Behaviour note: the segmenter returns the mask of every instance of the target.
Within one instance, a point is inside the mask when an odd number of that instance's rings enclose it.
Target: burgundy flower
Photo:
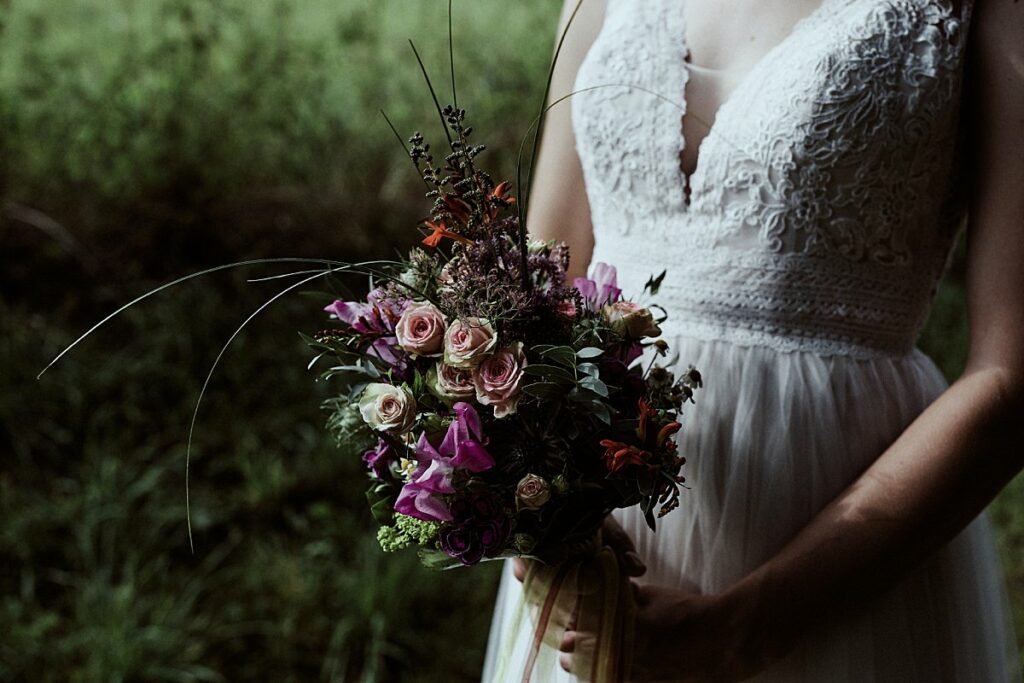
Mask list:
[[[459,499],[451,505],[452,523],[441,530],[439,537],[440,546],[443,551],[466,565],[475,564],[485,557],[496,557],[504,551],[511,531],[511,523],[508,515],[495,498],[489,494],[480,494],[468,499]]]

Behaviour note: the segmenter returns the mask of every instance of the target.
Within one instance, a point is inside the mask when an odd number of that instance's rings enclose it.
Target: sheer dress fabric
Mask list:
[[[603,27],[579,70],[571,109],[596,240],[593,261],[614,264],[624,293],[638,295],[651,275],[668,271],[656,301],[670,313],[664,333],[682,365],[695,364],[706,383],[686,415],[679,442],[689,485],[681,505],[651,533],[636,510],[616,512],[649,568],[642,582],[720,592],[767,560],[864,471],[947,386],[936,366],[915,347],[964,213],[959,110],[971,0],[825,0],[739,82],[719,109],[689,178],[680,168],[688,57],[681,0],[609,0]],[[1002,578],[988,520],[983,513],[939,553],[857,617],[840,621],[752,680],[767,682],[997,682],[1020,679]],[[498,660],[524,657],[530,633],[507,633],[521,590],[506,566],[496,607],[483,679],[489,681],[522,679],[498,673]],[[535,673],[534,680],[574,680],[554,669]]]

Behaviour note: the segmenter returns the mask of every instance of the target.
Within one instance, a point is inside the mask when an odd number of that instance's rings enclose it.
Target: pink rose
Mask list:
[[[603,316],[606,322],[619,334],[628,337],[637,339],[645,337],[655,337],[661,334],[661,330],[655,322],[649,309],[643,307],[636,303],[627,301],[619,301],[603,307]]]
[[[446,399],[462,399],[472,397],[475,392],[472,371],[465,368],[458,368],[439,361],[436,365],[430,386],[439,397]]]
[[[414,302],[409,304],[399,319],[395,329],[395,333],[400,347],[408,353],[420,356],[436,356],[441,354],[444,340],[446,320],[443,314],[432,304],[428,302]]]
[[[474,317],[456,320],[446,331],[444,341],[444,362],[450,365],[465,368],[474,366],[496,345],[497,337],[495,330],[487,320]]]
[[[551,495],[550,487],[547,481],[536,475],[532,474],[528,474],[521,479],[517,485],[516,492],[517,501],[521,507],[532,509],[538,509],[548,502]]]
[[[519,385],[527,363],[526,358],[522,350],[522,341],[486,356],[475,369],[473,378],[477,399],[481,404],[494,406],[494,414],[496,418],[501,418],[515,412],[519,397]]]

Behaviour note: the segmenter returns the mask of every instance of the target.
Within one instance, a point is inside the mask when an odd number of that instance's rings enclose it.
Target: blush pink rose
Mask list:
[[[472,371],[468,369],[455,367],[439,361],[436,365],[431,385],[437,395],[445,399],[462,399],[474,397],[475,392]]]
[[[409,304],[401,316],[395,328],[395,333],[400,347],[408,353],[420,356],[437,356],[442,353],[444,342],[446,319],[439,309],[429,302],[414,302]]]
[[[496,344],[497,336],[493,326],[485,319],[473,317],[456,320],[446,331],[444,341],[444,362],[452,366],[465,368],[475,366]]]
[[[474,370],[473,378],[477,399],[483,405],[493,405],[495,418],[501,418],[515,412],[520,395],[520,383],[527,363],[521,341],[513,345],[486,356]]]
[[[551,496],[551,491],[548,482],[536,475],[532,474],[528,474],[521,479],[517,485],[516,492],[517,501],[520,506],[530,509],[538,509],[544,506],[549,500]]]

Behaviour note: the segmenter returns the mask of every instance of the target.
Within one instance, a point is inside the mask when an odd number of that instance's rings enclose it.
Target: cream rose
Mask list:
[[[472,397],[475,393],[472,370],[455,367],[440,361],[436,364],[430,384],[435,394],[444,399],[463,399]]]
[[[408,353],[420,356],[438,356],[443,352],[446,319],[438,308],[429,302],[413,302],[408,305],[402,314],[395,328],[395,333],[400,347]]]
[[[661,334],[661,330],[655,322],[650,310],[636,303],[627,301],[619,301],[603,307],[603,316],[606,322],[618,333],[624,336],[637,339],[645,337],[655,337]]]
[[[417,406],[415,399],[408,387],[379,383],[367,385],[360,398],[359,409],[363,420],[375,430],[400,434],[410,431],[415,423]]]
[[[449,326],[445,334],[444,343],[444,360],[447,364],[463,368],[475,366],[484,355],[488,353],[496,344],[497,336],[493,326],[485,319],[470,317],[457,320]]]
[[[551,494],[550,485],[542,478],[533,474],[528,474],[521,479],[517,485],[516,492],[517,501],[521,507],[532,509],[538,509],[549,501]]]
[[[483,405],[493,405],[495,417],[501,418],[515,412],[519,397],[519,385],[527,363],[525,355],[522,350],[522,341],[486,356],[474,370],[473,377],[477,400]]]

